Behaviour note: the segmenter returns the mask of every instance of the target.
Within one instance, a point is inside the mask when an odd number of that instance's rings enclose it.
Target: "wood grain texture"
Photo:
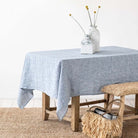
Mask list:
[[[50,107],[50,97],[44,93],[42,93],[42,120],[44,121],[48,120],[49,115],[50,114],[46,113],[46,109],[49,109]]]
[[[80,103],[80,106],[92,105],[93,104],[105,103],[107,101],[104,99],[100,100],[92,101]],[[50,107],[49,110],[52,111],[57,109],[57,107]],[[68,108],[71,108],[72,105],[68,105]]]
[[[71,127],[74,132],[78,131],[79,129],[79,117],[80,103],[80,96],[75,96],[77,97],[72,97],[72,101],[71,112],[72,113],[71,116]]]
[[[138,94],[136,94],[135,97],[135,114],[138,115]]]
[[[109,102],[109,94],[104,94],[104,98],[106,101],[104,103],[104,108],[107,108],[107,106]]]
[[[130,115],[132,116],[127,116],[122,119],[125,121],[127,120],[138,119],[138,115]]]

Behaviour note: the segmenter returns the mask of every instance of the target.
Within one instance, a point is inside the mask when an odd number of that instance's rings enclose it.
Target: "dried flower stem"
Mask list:
[[[92,27],[92,22],[89,10],[88,11],[88,15],[90,20],[90,24]]]
[[[98,6],[98,8],[96,16],[94,20],[94,27],[96,25],[97,19],[99,12],[99,8],[100,10],[101,6]]]
[[[92,26],[92,22],[91,17],[88,6],[86,6],[86,10],[87,9],[90,22],[90,26]]]
[[[86,35],[86,34],[83,28],[77,20],[70,14],[68,15],[71,16],[74,21],[78,24],[82,31],[83,31],[84,35]]]
[[[96,23],[96,11],[94,11],[94,27]]]

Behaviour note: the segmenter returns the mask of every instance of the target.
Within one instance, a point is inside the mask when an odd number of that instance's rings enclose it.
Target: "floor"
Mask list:
[[[79,132],[74,132],[72,131],[70,126],[70,122],[63,120],[64,121],[60,121],[55,117],[51,115],[49,116],[49,120],[47,121],[42,121],[42,112],[41,108],[26,108],[22,110],[21,110],[18,108],[0,108],[0,116],[1,114],[0,121],[0,138],[89,138],[81,132],[82,128],[81,122],[80,125]],[[122,138],[138,138],[138,120],[132,120],[124,122],[123,133],[123,134]],[[80,112],[80,116],[84,114],[88,108],[81,108]],[[71,116],[71,112],[70,109],[69,109],[66,116]]]
[[[0,138],[16,138],[18,133],[18,138],[30,138],[30,136],[33,138],[41,137],[42,138],[82,138],[87,137],[82,134],[81,131],[77,133],[73,133],[70,128],[70,123],[65,121],[60,122],[57,118],[52,118],[48,120],[50,121],[42,121],[41,118],[41,107],[40,109],[42,102],[41,98],[34,97],[27,105],[25,110],[20,110],[19,108],[15,108],[13,107],[18,107],[17,103],[17,99],[7,99],[1,98],[0,101],[0,112],[4,114],[1,119],[0,134]],[[134,120],[124,124],[125,129],[124,127],[125,132],[123,132],[123,137],[121,138],[138,138],[138,134],[137,121]],[[81,102],[96,100],[103,98],[103,95],[97,96],[98,95],[94,96],[81,96]],[[126,96],[126,104],[129,104],[130,106],[134,106],[135,100],[134,101],[135,97],[134,95],[130,96]],[[56,104],[56,100],[52,99],[51,100],[51,106],[55,106]],[[28,123],[30,119],[32,123]],[[85,110],[88,109],[88,105],[87,108],[84,108]],[[31,115],[36,115],[34,116],[29,116]],[[20,117],[17,119],[18,115]],[[55,127],[53,131],[53,126]],[[11,111],[14,110],[16,111]],[[31,112],[33,111],[34,113]],[[21,121],[22,123],[19,122]],[[37,129],[37,134],[36,132]]]

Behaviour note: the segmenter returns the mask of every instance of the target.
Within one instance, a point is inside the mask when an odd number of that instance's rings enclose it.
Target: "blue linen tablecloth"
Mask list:
[[[138,81],[138,51],[136,50],[113,46],[108,47],[102,47],[100,52],[96,53],[92,55],[80,55],[80,49],[59,50],[55,51],[49,51],[31,52],[26,55],[22,74],[19,94],[18,99],[18,104],[20,108],[24,108],[25,106],[30,100],[33,96],[33,90],[39,90],[45,93],[51,97],[57,99],[57,115],[60,121],[63,118],[67,111],[70,97],[82,95],[94,95],[101,94],[100,90],[102,86],[109,84],[127,82],[134,81]]]

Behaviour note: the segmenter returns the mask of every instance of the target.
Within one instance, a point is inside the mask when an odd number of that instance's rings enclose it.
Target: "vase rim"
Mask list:
[[[89,26],[92,28],[97,28],[97,26]]]

